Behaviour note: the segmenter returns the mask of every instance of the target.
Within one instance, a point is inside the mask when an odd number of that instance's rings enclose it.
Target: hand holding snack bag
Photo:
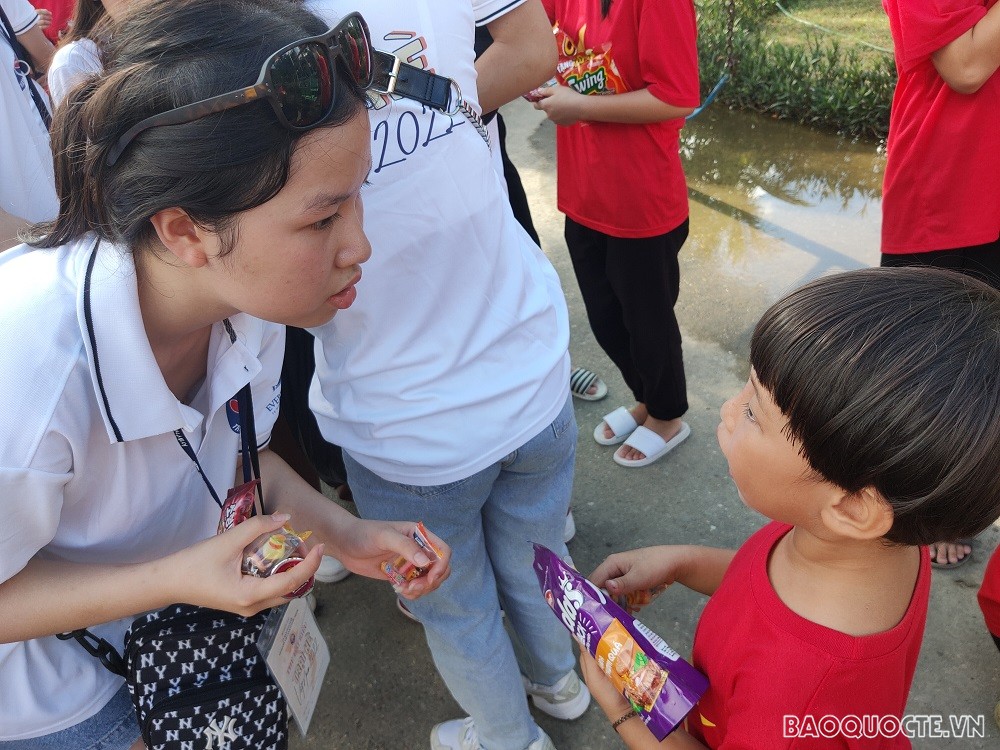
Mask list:
[[[305,541],[312,532],[297,533],[286,523],[282,528],[259,536],[244,549],[241,569],[244,574],[263,578],[287,570],[302,561],[306,557]],[[229,490],[226,500],[222,506],[217,534],[222,534],[254,515],[254,505],[260,480],[252,480]],[[314,577],[310,577],[306,582],[287,595],[289,599],[305,596],[314,586]]]
[[[536,544],[534,568],[545,599],[556,615],[577,641],[595,659],[598,667],[638,713],[657,740],[662,741],[684,718],[708,687],[707,679],[685,661],[658,636],[614,602],[608,595],[543,546]]]

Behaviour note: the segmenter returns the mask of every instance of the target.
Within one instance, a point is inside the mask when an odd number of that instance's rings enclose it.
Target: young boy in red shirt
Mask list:
[[[910,748],[900,723],[918,657],[928,602],[930,571],[926,543],[978,533],[1000,516],[1000,477],[994,467],[1000,439],[1000,293],[975,279],[936,269],[864,269],[819,279],[790,294],[765,313],[752,336],[748,384],[722,407],[717,437],[742,501],[772,520],[737,551],[688,546],[653,547],[610,556],[590,577],[616,595],[677,582],[711,596],[697,627],[692,661],[710,680],[709,690],[688,717],[687,726],[658,743],[641,722],[628,719],[630,707],[588,657],[581,664],[590,689],[630,748],[713,748],[717,750],[804,748]]]

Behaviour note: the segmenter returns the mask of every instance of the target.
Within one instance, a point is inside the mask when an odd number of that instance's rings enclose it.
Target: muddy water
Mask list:
[[[714,106],[691,121],[682,132],[682,148],[691,202],[691,235],[683,252],[681,315],[684,327],[695,335],[713,340],[738,355],[744,355],[750,329],[758,314],[785,291],[821,274],[878,264],[884,148],[875,142],[854,141],[758,115]]]

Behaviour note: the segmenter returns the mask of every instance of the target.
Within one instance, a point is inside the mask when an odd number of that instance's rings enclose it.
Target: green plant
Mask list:
[[[732,76],[720,95],[721,100],[733,106],[748,108],[807,124],[834,129],[848,135],[882,138],[887,134],[889,109],[896,80],[895,68],[889,55],[862,55],[853,47],[843,45],[840,40],[813,32],[806,34],[802,45],[787,45],[767,38],[762,31],[765,19],[776,10],[769,0],[704,0],[699,5],[699,59],[704,90],[709,90],[724,71]]]

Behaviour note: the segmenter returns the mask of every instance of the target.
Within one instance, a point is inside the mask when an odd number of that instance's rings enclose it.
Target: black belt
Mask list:
[[[461,100],[461,93],[456,83],[451,79],[414,66],[403,61],[394,55],[374,49],[374,78],[371,89],[381,94],[394,94],[411,99],[435,109],[453,114],[458,111],[452,108],[452,94],[453,90],[459,95],[455,105]]]

